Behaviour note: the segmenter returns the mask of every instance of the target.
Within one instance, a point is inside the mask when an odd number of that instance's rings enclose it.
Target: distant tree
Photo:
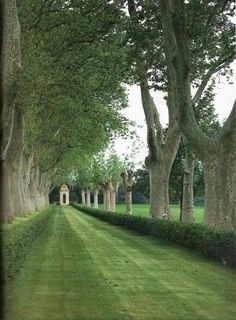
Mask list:
[[[141,193],[146,199],[149,199],[150,195],[149,175],[148,168],[143,165],[142,168],[135,170],[133,176],[134,181],[133,184],[133,191]]]
[[[125,170],[127,171],[122,171],[121,176],[123,181],[123,185],[125,189],[125,201],[126,209],[125,213],[128,214],[132,215],[132,195],[133,177],[133,171],[131,170]]]
[[[109,157],[106,162],[106,173],[104,181],[106,182],[106,185],[109,191],[110,197],[110,210],[113,212],[117,211],[116,210],[116,198],[119,186],[121,179],[120,177],[122,169],[122,165],[121,161],[117,155],[113,153]]]

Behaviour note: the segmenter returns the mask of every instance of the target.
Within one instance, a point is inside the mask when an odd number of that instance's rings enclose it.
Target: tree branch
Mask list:
[[[150,157],[154,159],[158,158],[158,150],[160,151],[163,141],[162,125],[161,125],[158,112],[155,104],[149,90],[148,79],[145,60],[143,55],[142,50],[139,46],[138,41],[134,34],[134,44],[136,51],[136,57],[137,71],[139,79],[141,92],[142,101],[142,105],[144,110],[147,126],[147,141],[149,149]],[[133,29],[138,26],[138,19],[134,0],[128,0],[128,9]]]
[[[229,137],[234,131],[235,134],[236,130],[236,101],[235,99],[233,107],[229,116],[219,134],[217,137],[218,142],[219,141],[222,141],[225,137]]]
[[[41,171],[42,174],[47,172],[54,168],[59,161],[61,160],[64,153],[64,151],[62,151],[58,157],[56,159],[50,166],[45,169]]]
[[[209,81],[212,76],[213,75],[228,65],[230,61],[230,59],[234,57],[234,51],[231,55],[217,62],[211,67],[203,78],[201,83],[197,91],[192,99],[192,101],[193,105],[197,105],[196,104],[201,97],[202,94],[205,89],[206,88]]]
[[[169,0],[171,1],[160,0],[160,6],[163,28],[165,49],[167,61],[168,75],[171,82],[171,87],[169,90],[169,94],[179,110],[179,123],[183,133],[187,138],[189,140],[195,151],[203,157],[207,154],[210,148],[214,148],[213,139],[211,139],[201,130],[196,121],[193,110],[190,88],[190,69],[191,63],[189,49],[189,42],[186,23],[185,12],[185,5],[183,0]]]

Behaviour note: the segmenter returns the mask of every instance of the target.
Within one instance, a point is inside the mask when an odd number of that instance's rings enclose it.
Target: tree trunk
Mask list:
[[[90,191],[88,188],[86,191],[86,203],[87,207],[91,207],[91,196]]]
[[[10,221],[16,216],[21,215],[27,211],[27,208],[24,202],[22,187],[22,180],[25,172],[25,168],[21,166],[21,156],[23,148],[23,133],[21,118],[18,111],[14,119],[14,123],[12,133],[12,137],[11,142],[8,148],[6,156],[4,160],[3,167],[3,192],[2,203],[4,215],[2,218],[3,221]]]
[[[27,160],[24,156],[24,153],[22,149],[20,160],[20,164],[19,169],[20,167],[20,172],[24,173],[22,178],[21,180],[22,188],[21,186],[22,192],[22,196],[23,196],[26,208],[28,208],[29,211],[33,211],[32,202],[31,204],[30,187],[30,178],[32,166],[32,163],[33,157],[29,157]]]
[[[97,210],[98,206],[98,198],[99,192],[96,188],[94,191],[94,208],[96,208]]]
[[[203,162],[204,169],[205,187],[205,206],[204,223],[210,225],[215,226],[219,226],[231,229],[231,228],[236,229],[236,159],[236,142],[233,148],[233,144],[231,150],[225,150],[217,157],[211,157]]]
[[[83,188],[81,191],[81,197],[83,206],[84,205],[86,205],[85,192],[85,191]]]
[[[111,212],[115,212],[116,210],[116,197],[119,185],[119,183],[115,183],[115,184],[114,186],[111,182],[109,186],[110,190],[110,210]]]
[[[132,215],[132,190],[127,190],[125,196],[126,212],[126,214]]]
[[[110,189],[109,191],[108,187],[104,187],[103,192],[104,209],[106,211],[110,211],[111,207],[110,202]]]
[[[125,201],[126,209],[125,213],[131,215],[132,215],[132,194],[133,176],[133,172],[130,170],[129,170],[125,172],[122,172],[121,176],[123,180],[123,184],[125,188]]]
[[[116,192],[117,191],[113,190],[111,191],[110,192],[110,197],[111,197],[110,201],[111,205],[110,206],[110,210],[111,212],[115,212],[116,210]]]
[[[168,98],[169,122],[169,127],[166,138],[164,139],[162,126],[159,119],[159,114],[149,90],[148,76],[148,72],[144,56],[139,44],[139,40],[135,32],[135,28],[140,29],[140,25],[138,23],[139,16],[137,14],[134,0],[128,0],[128,4],[129,12],[134,30],[134,38],[136,53],[136,59],[137,73],[139,78],[143,110],[144,110],[147,128],[147,138],[149,153],[146,163],[149,168],[150,177],[150,216],[160,219],[171,219],[170,212],[169,202],[168,190],[169,178],[169,174],[179,146],[181,134],[178,123],[176,123],[177,110],[174,101],[170,95]],[[165,184],[163,185],[156,185],[160,182]],[[165,178],[163,175],[163,171],[165,171]]]
[[[20,186],[18,178],[17,167],[18,157],[8,157],[9,150],[15,137],[14,133],[17,134],[17,130],[14,126],[16,122],[16,107],[17,85],[18,78],[20,67],[20,28],[18,19],[16,3],[15,0],[2,0],[1,3],[1,45],[0,68],[0,85],[1,121],[0,125],[1,145],[1,168],[2,172],[1,181],[1,212],[0,221],[11,221],[17,213],[17,201],[20,200]],[[12,147],[15,149],[15,154],[19,154],[19,146],[16,145]],[[11,195],[13,188],[16,193]],[[19,210],[21,210],[20,206],[19,202]]]
[[[150,175],[150,184],[152,184],[152,188],[150,190],[150,199],[151,203],[150,208],[150,213],[153,218],[164,219],[170,219],[171,217],[169,203],[169,195],[168,191],[169,181],[169,176],[171,167],[165,167],[164,164],[158,163],[150,163],[149,167]]]
[[[184,173],[183,186],[183,192],[182,213],[182,221],[193,222],[194,222],[194,209],[193,188],[194,167],[195,160],[195,156],[191,151],[187,145],[185,148]]]

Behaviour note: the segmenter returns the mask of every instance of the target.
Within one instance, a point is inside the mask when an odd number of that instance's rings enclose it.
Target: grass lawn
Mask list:
[[[140,216],[144,216],[148,217],[149,215],[149,205],[147,204],[133,204],[133,214],[136,215]],[[204,207],[200,207],[196,206],[195,209],[195,222],[200,223],[201,223],[203,219]],[[171,209],[172,215],[175,220],[179,220],[180,214],[180,210],[179,205],[171,205]],[[119,204],[116,208],[117,213],[124,213],[125,211],[125,205],[123,204]],[[103,209],[103,205],[99,205],[99,209]]]
[[[236,276],[235,270],[209,260],[192,251],[178,247],[148,236],[144,236],[99,220],[79,212],[70,206],[62,208],[58,206],[44,233],[35,241],[22,269],[16,278],[8,283],[5,289],[5,320],[132,320],[211,320],[234,320],[236,315],[236,292],[235,288]]]

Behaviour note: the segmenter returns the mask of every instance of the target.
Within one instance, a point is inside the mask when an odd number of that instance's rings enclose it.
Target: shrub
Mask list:
[[[188,248],[193,249],[210,258],[220,261],[225,264],[236,266],[236,232],[225,230],[221,228],[212,227],[204,225],[177,221],[159,220],[155,219],[108,212],[91,208],[82,207],[76,204],[72,204],[72,206],[79,210],[110,223],[134,230],[144,234],[151,235],[156,237]]]
[[[14,278],[16,274],[20,269],[25,259],[27,253],[31,247],[33,242],[42,232],[45,228],[49,218],[52,214],[53,207],[50,207],[39,212],[34,213],[27,218],[24,218],[16,223],[13,222],[13,224],[3,226],[1,230],[2,247],[3,267],[2,273],[0,275],[0,280],[3,281]]]

